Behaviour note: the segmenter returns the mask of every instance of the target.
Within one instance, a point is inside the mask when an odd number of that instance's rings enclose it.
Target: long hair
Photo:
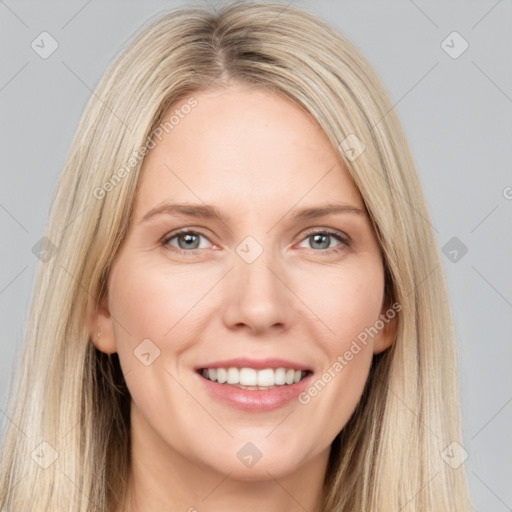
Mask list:
[[[129,225],[144,150],[161,131],[172,127],[162,116],[172,103],[192,100],[194,93],[233,81],[275,91],[293,100],[319,123],[346,165],[363,198],[383,254],[387,300],[401,304],[394,344],[374,358],[364,393],[351,418],[332,444],[320,512],[397,511],[402,509],[432,512],[469,510],[463,466],[453,469],[440,455],[449,444],[461,440],[454,335],[447,293],[436,243],[419,182],[404,134],[383,86],[361,54],[331,26],[305,10],[276,3],[247,3],[228,4],[218,12],[197,7],[177,9],[152,20],[122,51],[101,79],[82,116],[55,191],[45,235],[54,250],[50,259],[39,264],[19,366],[9,404],[0,465],[0,509],[12,512],[50,511],[117,511],[122,505],[130,469],[130,400],[117,355],[101,353],[92,343],[86,321],[105,295],[109,271]]]

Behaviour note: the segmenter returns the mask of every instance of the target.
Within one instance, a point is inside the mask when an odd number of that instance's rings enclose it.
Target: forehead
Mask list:
[[[147,155],[142,166],[135,211],[137,217],[159,202],[173,200],[219,204],[229,209],[230,205],[250,210],[284,208],[300,201],[313,202],[343,202],[362,207],[362,199],[340,156],[315,120],[285,96],[267,90],[236,86],[192,94],[196,105],[191,109],[180,109],[187,99],[169,107],[163,118],[164,122],[174,115],[172,129],[162,135],[162,140],[155,139],[156,145]]]

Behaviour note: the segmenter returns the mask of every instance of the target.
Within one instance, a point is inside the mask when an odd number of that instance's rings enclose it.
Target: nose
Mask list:
[[[289,328],[292,324],[294,313],[294,295],[289,286],[285,270],[276,260],[269,257],[265,250],[255,261],[249,263],[240,258],[236,259],[233,270],[229,273],[224,283],[223,296],[225,303],[223,311],[223,319],[226,326],[232,330],[245,330],[254,335],[259,335],[271,332],[272,334]]]

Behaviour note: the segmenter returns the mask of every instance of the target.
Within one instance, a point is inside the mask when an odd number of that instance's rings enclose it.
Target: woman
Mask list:
[[[227,6],[217,13],[197,8],[178,10],[163,16],[144,29],[109,68],[81,120],[55,194],[45,237],[57,248],[54,257],[39,268],[17,387],[12,395],[0,469],[1,509],[10,511],[57,510],[89,511],[226,510],[397,511],[467,511],[469,507],[462,467],[445,463],[444,450],[460,439],[453,334],[444,281],[426,207],[402,130],[380,83],[362,56],[336,31],[306,11],[278,4],[246,3]]]

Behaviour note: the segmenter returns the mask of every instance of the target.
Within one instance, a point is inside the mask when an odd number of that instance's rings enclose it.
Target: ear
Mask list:
[[[92,305],[93,311],[90,313],[88,323],[88,330],[92,341],[96,348],[102,352],[109,354],[117,352],[117,349],[113,325],[113,320],[110,314],[107,296],[99,302]]]
[[[393,343],[396,337],[398,321],[398,313],[402,308],[399,303],[396,302],[392,304],[388,303],[384,305],[379,316],[379,318],[376,322],[376,327],[381,327],[377,335],[374,339],[374,354],[377,354],[389,348]]]

